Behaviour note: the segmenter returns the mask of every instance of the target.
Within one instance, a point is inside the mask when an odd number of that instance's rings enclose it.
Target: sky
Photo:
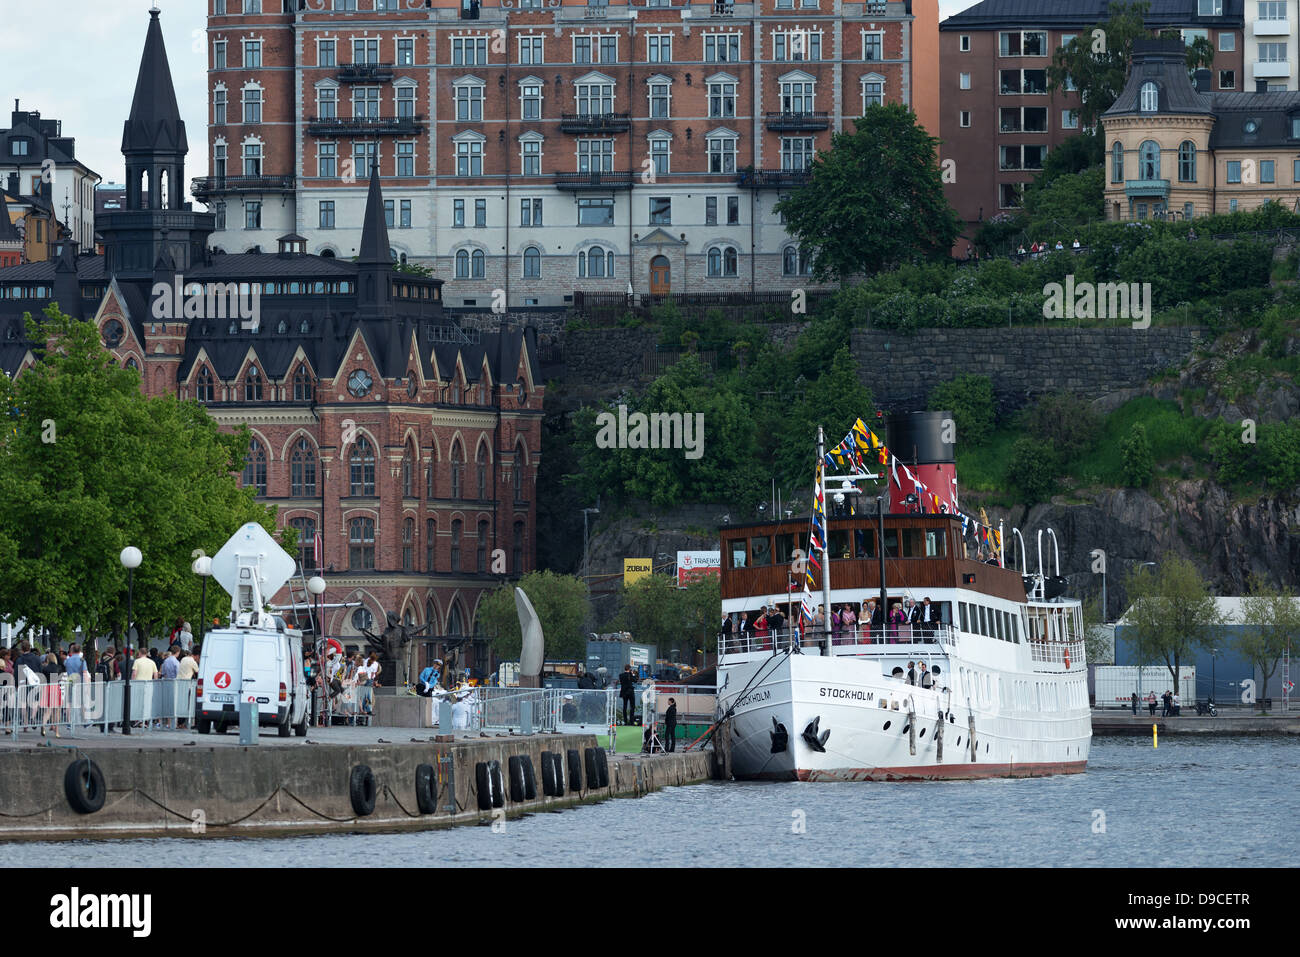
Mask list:
[[[123,182],[124,168],[120,148],[123,124],[128,116],[153,0],[57,0],[34,3],[0,0],[4,29],[0,31],[0,126],[7,128],[15,97],[24,110],[38,110],[44,118],[61,120],[63,135],[75,137],[77,157],[106,182]],[[187,179],[206,175],[206,72],[205,35],[207,0],[156,0],[177,96],[191,147],[186,169]],[[941,20],[972,5],[975,0],[939,0]]]

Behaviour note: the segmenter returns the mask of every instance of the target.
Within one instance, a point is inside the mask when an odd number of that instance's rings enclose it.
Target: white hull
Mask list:
[[[731,718],[730,742],[734,775],[740,779],[819,780],[956,779],[1082,772],[1090,749],[1091,724],[1083,662],[1036,669],[1026,646],[963,634],[959,651],[936,645],[861,646],[859,655],[837,647],[835,655],[771,653],[727,656],[720,667],[719,707],[726,709],[741,699]],[[939,687],[926,690],[889,675],[893,668],[910,660],[924,660],[941,668]],[[803,734],[816,719],[818,732],[830,732],[820,751]],[[785,748],[780,747],[778,724],[786,731]]]

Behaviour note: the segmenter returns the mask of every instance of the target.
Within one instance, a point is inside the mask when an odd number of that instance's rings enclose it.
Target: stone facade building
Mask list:
[[[179,117],[158,18],[154,9],[123,145],[127,188],[121,208],[101,215],[104,255],[78,255],[70,241],[58,244],[56,261],[0,269],[0,367],[13,376],[35,360],[22,317],[57,301],[65,312],[96,323],[107,347],[127,366],[139,370],[145,393],[196,399],[225,427],[249,426],[253,438],[242,478],[261,501],[277,505],[279,521],[297,527],[302,571],[324,575],[327,602],[358,604],[326,612],[325,631],[361,647],[360,628],[382,629],[386,611],[428,630],[434,640],[422,653],[434,655],[447,640],[480,635],[477,607],[485,592],[534,568],[537,478],[543,397],[533,332],[464,330],[443,314],[443,281],[400,272],[392,262],[379,175],[369,177],[356,261],[308,255],[302,236],[281,235],[274,252],[215,255],[208,244],[216,226],[213,215],[194,212],[183,200],[186,130]],[[460,660],[481,675],[493,667],[485,640],[470,641]]]
[[[779,197],[805,180],[813,155],[876,101],[913,104],[926,128],[937,129],[937,0],[781,0],[623,3],[526,0],[319,0],[282,6],[281,0],[209,0],[210,176],[194,181],[193,194],[217,215],[214,245],[229,252],[271,248],[279,234],[300,233],[313,253],[347,259],[356,254],[369,170],[377,166],[384,186],[393,256],[432,266],[456,286],[450,306],[563,306],[575,292],[738,293],[808,286],[809,263],[791,241],[773,208]]]
[[[1107,140],[1105,206],[1108,220],[1124,220],[1166,217],[1190,219],[1196,216],[1251,210],[1271,199],[1300,212],[1300,91],[1214,92],[1209,71],[1198,71],[1194,82],[1188,77],[1177,41],[1152,40],[1135,43],[1133,68],[1125,88],[1103,117]]]
[[[38,111],[21,110],[16,99],[8,128],[0,128],[0,163],[7,174],[8,191],[16,196],[42,197],[81,249],[93,249],[95,228],[95,187],[101,178],[76,157],[75,138],[62,135],[62,121],[44,118]]]

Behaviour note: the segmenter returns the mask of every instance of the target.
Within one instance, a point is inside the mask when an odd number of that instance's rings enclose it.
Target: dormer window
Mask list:
[[[1159,91],[1159,87],[1154,81],[1148,81],[1142,84],[1140,91],[1140,112],[1153,112],[1158,111]]]
[[[1253,119],[1249,119],[1243,125],[1243,130],[1246,134],[1251,135],[1257,133],[1259,125],[1257,121]]]

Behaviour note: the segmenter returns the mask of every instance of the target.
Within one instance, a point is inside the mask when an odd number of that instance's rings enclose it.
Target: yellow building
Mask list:
[[[1198,71],[1195,84],[1188,74],[1185,63],[1186,48],[1181,40],[1141,40],[1134,43],[1132,68],[1124,89],[1102,119],[1106,143],[1105,214],[1110,221],[1155,218],[1190,219],[1199,216],[1251,210],[1272,199],[1300,212],[1300,92],[1211,92],[1209,70]]]

